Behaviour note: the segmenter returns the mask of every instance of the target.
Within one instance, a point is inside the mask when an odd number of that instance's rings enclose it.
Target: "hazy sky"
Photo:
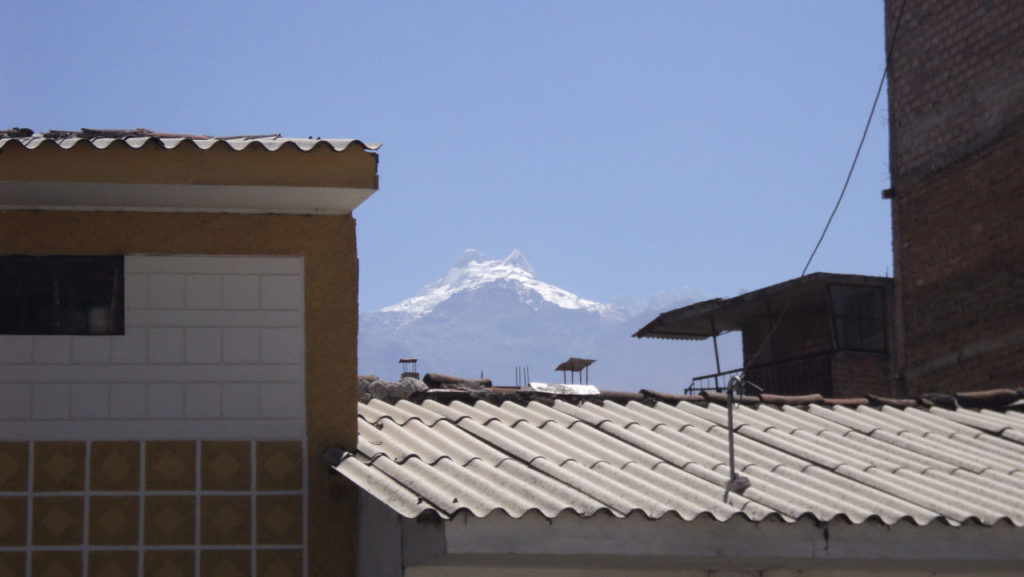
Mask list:
[[[624,295],[640,298],[688,286],[720,297],[798,276],[843,184],[884,66],[882,0],[752,1],[609,1],[317,2],[215,1],[189,2],[0,0],[0,125],[35,129],[134,128],[217,135],[280,133],[285,136],[351,138],[380,143],[381,189],[357,210],[362,310],[377,309],[405,298],[441,276],[465,248],[474,248],[499,259],[518,247],[530,261],[541,279],[597,301]],[[879,195],[888,185],[886,108],[884,98],[846,200],[811,270],[883,275],[892,267],[889,205]]]

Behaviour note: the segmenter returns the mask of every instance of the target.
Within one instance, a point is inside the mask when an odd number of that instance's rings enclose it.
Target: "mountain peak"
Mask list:
[[[534,276],[534,270],[523,254],[517,249],[503,260],[488,260],[481,252],[471,249],[464,252],[443,278],[425,287],[416,296],[379,310],[383,312],[405,313],[409,319],[418,318],[430,313],[437,305],[448,300],[457,294],[479,290],[484,287],[499,284],[513,289],[521,301],[535,307],[544,301],[563,309],[583,310],[604,315],[611,311],[609,306],[584,299],[570,292],[538,280]]]
[[[503,260],[501,264],[509,267],[521,269],[533,276],[535,272],[529,262],[525,257],[518,249],[514,249],[510,255]]]
[[[485,254],[475,249],[466,249],[454,264],[453,268],[465,268],[472,263],[476,262],[480,263],[484,262],[488,259]]]

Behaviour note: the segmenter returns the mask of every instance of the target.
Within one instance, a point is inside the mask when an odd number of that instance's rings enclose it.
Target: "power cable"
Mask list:
[[[897,35],[904,12],[906,0],[902,0],[887,51],[884,69],[861,137],[854,157],[840,193],[828,219],[798,279],[806,276],[808,270],[822,243],[845,196],[864,144],[883,89],[885,85],[890,62],[896,43]],[[787,298],[780,312],[765,338],[763,339],[756,352],[744,366],[740,377],[745,379],[747,371],[753,363],[761,354],[767,343],[771,340],[778,328],[789,306],[791,298]]]
[[[745,395],[745,386],[749,384],[762,391],[757,385],[746,381],[746,374],[752,364],[761,354],[765,346],[773,337],[787,311],[792,297],[788,297],[766,336],[762,341],[754,355],[746,362],[740,375],[731,379],[727,388],[728,431],[729,463],[729,480],[726,485],[722,501],[727,502],[730,492],[743,493],[750,485],[750,480],[736,473],[734,454],[734,440],[733,413],[734,393],[738,391],[741,396]],[[823,241],[845,195],[864,144],[883,88],[886,80],[890,61],[895,45],[898,29],[903,16],[906,0],[902,1],[886,55],[886,61],[882,76],[862,135],[842,189],[822,232],[803,269],[799,278],[804,277]]]

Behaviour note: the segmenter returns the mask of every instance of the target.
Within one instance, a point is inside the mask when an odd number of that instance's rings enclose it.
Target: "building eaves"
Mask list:
[[[18,145],[31,150],[49,144],[68,150],[82,145],[102,150],[119,143],[138,150],[151,142],[165,149],[173,149],[182,145],[191,145],[201,150],[208,150],[216,146],[229,147],[237,152],[257,144],[267,151],[274,152],[288,145],[306,153],[318,147],[331,149],[336,152],[342,152],[350,147],[358,147],[368,151],[376,151],[380,144],[369,144],[353,139],[287,138],[279,134],[227,136],[223,137],[201,135],[154,132],[146,129],[118,130],[82,129],[78,131],[50,131],[43,133],[36,133],[28,129],[14,128],[0,131],[0,151],[6,146]]]
[[[662,313],[632,335],[637,338],[654,338],[684,340],[702,340],[728,331],[739,330],[746,318],[765,314],[773,307],[776,312],[788,301],[798,302],[832,284],[852,285],[887,286],[892,284],[892,280],[884,277],[817,272],[726,299],[717,298],[703,301]]]
[[[550,519],[566,513],[586,518],[602,513],[620,517],[640,513],[654,520],[671,514],[687,521],[706,516],[722,522],[738,516],[756,522],[774,518],[790,522],[807,516],[823,523],[838,518],[857,524],[871,521],[891,525],[901,522],[1024,526],[1024,415],[1012,406],[1021,399],[1020,391],[1006,390],[968,398],[986,397],[987,406],[956,406],[951,410],[926,399],[913,399],[911,404],[876,398],[845,399],[765,397],[747,397],[734,407],[737,471],[751,480],[751,487],[741,494],[724,492],[729,477],[726,406],[718,395],[681,398],[647,392],[596,397],[570,397],[506,391],[481,393],[431,391],[393,405],[374,400],[359,406],[359,446],[336,459],[335,469],[403,516],[437,515],[446,520],[464,511],[479,517],[500,513],[516,518],[535,510]]]

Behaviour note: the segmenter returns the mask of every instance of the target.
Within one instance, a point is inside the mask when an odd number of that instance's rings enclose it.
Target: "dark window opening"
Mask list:
[[[885,292],[884,287],[857,286],[830,286],[830,296],[837,349],[873,352],[883,352],[887,351]]]
[[[0,334],[73,335],[107,335],[124,334],[124,319],[123,256],[44,256],[0,255]]]

